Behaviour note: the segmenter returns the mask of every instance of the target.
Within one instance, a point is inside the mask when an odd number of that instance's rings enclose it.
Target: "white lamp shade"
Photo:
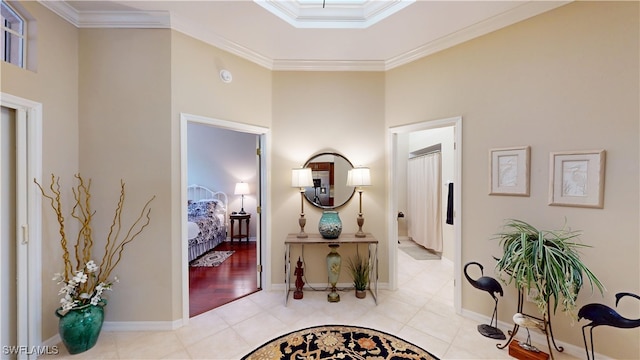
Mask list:
[[[358,167],[348,171],[347,180],[347,186],[367,186],[371,185],[370,169],[365,167]]]
[[[292,169],[291,184],[292,187],[300,187],[298,188],[307,187],[313,187],[313,178],[311,168],[300,168],[298,169]]]
[[[240,182],[241,183],[236,183],[235,188],[234,194],[237,195],[244,195],[249,194],[249,185],[248,183]]]

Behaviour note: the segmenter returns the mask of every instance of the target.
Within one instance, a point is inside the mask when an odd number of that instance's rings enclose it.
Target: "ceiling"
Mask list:
[[[272,70],[373,71],[385,71],[566,4],[571,1],[480,1],[382,0],[303,0],[165,1],[144,0],[130,1],[42,1],[42,4],[79,28],[172,28]]]

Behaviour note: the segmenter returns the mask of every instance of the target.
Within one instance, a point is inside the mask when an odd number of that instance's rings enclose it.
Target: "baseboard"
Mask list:
[[[313,289],[320,289],[324,290],[329,286],[325,283],[316,283],[306,284],[306,282],[303,288],[303,291],[314,291]],[[280,291],[284,292],[285,288],[286,288],[284,283],[279,283],[275,284],[271,284],[271,291]],[[335,286],[339,289],[353,288],[353,283],[339,283]],[[389,290],[389,284],[385,282],[378,282],[378,290]],[[292,282],[291,287],[292,291],[294,288]]]
[[[556,338],[555,340],[557,345],[564,348],[563,353],[579,358],[583,358],[586,352],[584,348],[561,341]],[[461,315],[480,323],[489,324],[492,318],[467,310],[463,309]],[[540,344],[544,344],[544,348],[539,349],[548,353],[549,351],[546,346],[546,336],[541,331],[535,330],[530,330],[531,339],[533,343]],[[513,330],[514,324],[500,321],[498,321],[498,328],[503,330],[508,339],[509,336],[507,331]],[[516,336],[516,339],[521,340],[526,340],[526,330],[521,329]],[[603,360],[613,360],[613,359],[604,355],[595,352],[594,357]],[[507,340],[496,340],[497,343],[501,344],[505,344]],[[556,355],[558,353],[554,348],[553,351]],[[506,347],[504,350],[509,351]]]

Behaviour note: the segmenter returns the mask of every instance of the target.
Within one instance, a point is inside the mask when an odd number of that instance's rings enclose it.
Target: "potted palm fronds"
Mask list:
[[[369,283],[369,262],[368,258],[363,257],[359,254],[357,254],[352,258],[348,258],[348,268],[350,272],[351,276],[353,280],[356,293],[356,297],[361,299],[366,297],[366,290]]]
[[[536,294],[534,301],[544,318],[548,319],[547,311],[553,298],[553,309],[555,313],[561,301],[563,310],[575,318],[576,314],[576,300],[579,292],[586,279],[590,283],[592,292],[596,286],[602,294],[605,287],[580,259],[579,250],[590,246],[576,242],[579,232],[564,228],[556,231],[540,230],[521,220],[510,219],[505,224],[502,232],[496,234],[503,249],[503,257],[497,260],[496,269],[501,280],[506,284],[514,283],[517,288],[524,293],[529,293],[533,289]]]

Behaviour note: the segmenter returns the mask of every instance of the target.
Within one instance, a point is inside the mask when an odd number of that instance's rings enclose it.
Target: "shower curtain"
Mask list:
[[[426,248],[431,249],[437,252],[442,252],[442,216],[441,185],[441,152],[433,153],[409,159],[408,164],[408,172],[407,176],[408,180],[407,192],[408,198],[407,204],[408,208],[407,220],[408,234],[415,242]]]

